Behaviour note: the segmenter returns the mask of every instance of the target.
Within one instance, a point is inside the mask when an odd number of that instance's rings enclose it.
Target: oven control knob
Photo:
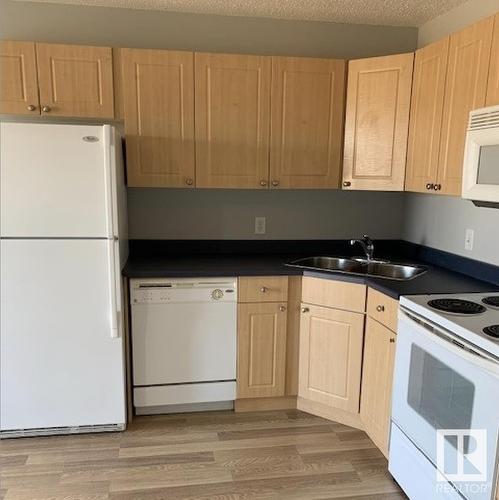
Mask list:
[[[211,295],[214,300],[218,300],[222,298],[224,294],[222,290],[220,289],[216,289],[214,290],[213,290]]]

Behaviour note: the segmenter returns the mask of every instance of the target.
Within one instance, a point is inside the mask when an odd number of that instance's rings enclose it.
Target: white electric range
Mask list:
[[[499,293],[487,293],[424,295],[401,297],[400,304],[393,390],[389,470],[411,500],[451,499],[488,500],[495,498],[498,468],[499,407]]]

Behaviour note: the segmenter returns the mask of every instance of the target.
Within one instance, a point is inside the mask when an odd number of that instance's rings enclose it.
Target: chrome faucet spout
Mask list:
[[[367,235],[363,235],[363,239],[351,239],[350,242],[351,245],[355,245],[356,243],[360,244],[366,256],[367,261],[371,261],[373,259],[374,253],[374,244],[370,237]]]

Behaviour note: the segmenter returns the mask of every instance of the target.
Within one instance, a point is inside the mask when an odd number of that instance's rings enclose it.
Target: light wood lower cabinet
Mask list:
[[[359,413],[359,408],[364,320],[363,314],[307,304],[303,304],[300,328],[299,397],[311,401],[330,407],[353,413]]]
[[[284,396],[285,391],[287,303],[242,303],[238,305],[237,392],[237,398],[252,398]]]
[[[391,410],[391,398],[396,336],[391,330],[369,317],[366,321],[362,383],[360,414],[367,433],[384,454],[388,456],[388,444]]]

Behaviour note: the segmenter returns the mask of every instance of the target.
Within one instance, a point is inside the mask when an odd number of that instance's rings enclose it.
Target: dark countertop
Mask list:
[[[391,260],[423,265],[428,268],[426,273],[407,281],[359,276],[337,273],[304,270],[299,268],[286,266],[285,263],[303,257],[315,255],[351,255],[351,250],[343,242],[329,246],[329,252],[318,252],[325,249],[310,244],[310,251],[305,252],[303,248],[292,247],[293,253],[280,251],[275,247],[269,248],[269,252],[248,253],[236,252],[237,248],[231,248],[231,253],[223,251],[213,253],[213,248],[209,245],[200,245],[201,248],[208,247],[212,252],[207,254],[195,251],[191,248],[180,247],[170,242],[169,247],[163,252],[158,248],[146,253],[136,245],[131,244],[131,254],[122,274],[129,278],[161,278],[243,276],[301,275],[361,283],[365,284],[397,299],[402,295],[481,292],[499,291],[499,268],[467,259],[449,254],[432,250],[415,251],[404,242],[384,244],[384,253],[378,250],[377,255],[383,255]],[[465,270],[467,274],[450,268],[454,266],[460,270]],[[383,247],[383,242],[378,242],[379,247]],[[239,250],[246,249],[243,244]],[[436,256],[432,252],[439,252]]]

